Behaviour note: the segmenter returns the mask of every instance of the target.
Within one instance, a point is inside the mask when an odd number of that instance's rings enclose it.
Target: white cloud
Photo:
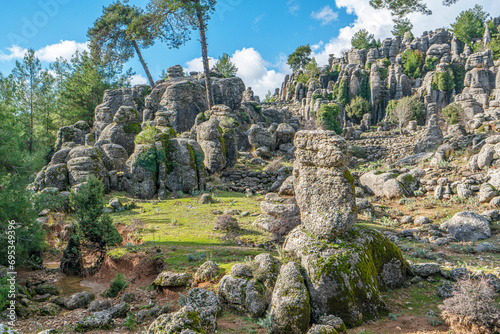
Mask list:
[[[203,65],[203,61],[202,57],[199,57],[185,63],[185,67],[186,66],[184,69],[185,74],[189,74],[189,72],[203,72],[204,70]],[[216,61],[213,57],[209,57],[209,66],[211,69],[214,65]]]
[[[328,5],[317,12],[313,12],[311,13],[311,17],[319,21],[321,21],[321,25],[326,25],[338,19],[338,12],[334,12],[332,8]]]
[[[21,59],[25,56],[24,55],[28,50],[24,48],[22,48],[16,45],[14,45],[6,49],[10,52],[9,53],[5,53],[0,51],[0,61],[10,61],[16,59]]]
[[[255,18],[252,25],[252,29],[256,32],[258,32],[258,26],[261,21],[266,17],[266,14],[263,14]]]
[[[288,11],[293,15],[297,15],[301,8],[299,2],[298,4],[298,0],[288,0],[287,5]]]
[[[40,60],[49,62],[53,62],[57,60],[57,58],[61,57],[65,59],[70,59],[73,54],[77,51],[89,50],[88,42],[83,43],[79,43],[75,41],[62,41],[62,39],[59,43],[48,45],[36,51],[36,55]]]
[[[313,54],[320,66],[328,63],[329,54],[335,54],[336,58],[340,56],[342,50],[350,49],[351,45],[350,41],[355,32],[363,28],[366,29],[378,39],[392,38],[393,23],[391,13],[387,10],[375,10],[369,4],[369,0],[335,0],[335,3],[338,8],[345,8],[346,12],[356,16],[354,22],[347,26],[340,29],[338,35],[325,44],[322,48],[314,50]],[[429,17],[418,13],[414,13],[408,16],[414,26],[413,32],[415,36],[420,36],[423,31],[434,30],[438,28],[447,27],[452,23],[461,11],[468,9],[474,6],[471,2],[463,0],[454,5],[447,7],[443,6],[441,1],[433,0],[423,0],[433,12]],[[477,0],[475,3],[482,5],[485,11],[497,16],[497,2],[493,0]]]
[[[130,78],[130,82],[132,86],[144,84],[149,84],[148,79],[143,76],[139,74],[135,74]]]
[[[247,87],[251,87],[255,94],[263,98],[264,98],[268,91],[274,92],[275,88],[280,88],[283,81],[287,73],[291,73],[287,65],[286,67],[286,57],[284,54],[280,54],[280,58],[278,64],[271,64],[265,61],[259,52],[253,48],[245,48],[236,51],[232,56],[232,60],[238,69],[237,75],[243,79]],[[271,69],[272,67],[277,68],[277,70]]]
[[[60,41],[59,43],[48,45],[40,49],[35,51],[35,55],[42,61],[53,62],[57,60],[57,58],[61,57],[65,59],[70,59],[73,54],[78,50],[79,51],[89,50],[88,43],[79,43],[75,41]],[[8,61],[18,59],[22,59],[28,50],[26,48],[22,48],[16,45],[14,45],[6,49],[11,53],[5,53],[0,51],[0,61]]]

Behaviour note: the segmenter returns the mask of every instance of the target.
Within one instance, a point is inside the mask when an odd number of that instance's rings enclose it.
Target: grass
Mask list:
[[[262,196],[247,197],[244,194],[219,191],[212,195],[218,202],[208,205],[199,204],[199,197],[187,196],[177,199],[170,199],[163,201],[149,200],[136,200],[137,208],[127,211],[111,214],[114,222],[126,225],[138,222],[137,234],[143,242],[141,246],[134,246],[134,250],[142,248],[161,248],[165,263],[174,270],[188,270],[198,266],[208,259],[220,263],[222,268],[227,269],[233,264],[241,261],[247,256],[254,256],[265,251],[261,248],[236,246],[226,239],[224,232],[214,230],[214,222],[217,216],[212,211],[238,210],[241,212],[260,213],[260,202],[264,200]],[[251,225],[256,218],[249,215],[245,217],[235,216],[241,229],[236,237],[241,243],[251,246],[256,246],[269,240],[269,234]],[[110,252],[111,257],[118,258],[130,251],[131,247],[118,247]],[[108,195],[109,199],[116,197],[125,202],[131,199],[127,193],[117,192]],[[204,257],[193,257],[192,254],[200,254],[205,253]]]

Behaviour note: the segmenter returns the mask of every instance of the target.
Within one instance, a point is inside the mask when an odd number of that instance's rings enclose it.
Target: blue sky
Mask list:
[[[270,89],[277,88],[289,70],[286,64],[286,56],[295,50],[298,45],[309,44],[313,45],[319,65],[326,64],[329,53],[339,54],[342,49],[347,49],[353,33],[361,28],[366,28],[380,38],[391,37],[391,17],[387,11],[374,11],[368,4],[368,0],[219,0],[217,10],[208,24],[209,56],[216,58],[225,52],[231,55],[240,70],[238,74],[261,96]],[[112,0],[23,0],[3,2],[0,24],[0,71],[4,74],[10,73],[15,61],[21,57],[26,48],[34,48],[46,65],[58,56],[68,57],[77,49],[85,48],[87,30],[102,12],[102,6],[110,4]],[[193,31],[191,40],[179,49],[169,49],[160,43],[144,51],[144,56],[154,77],[158,78],[162,70],[179,63],[188,70],[197,70],[201,68],[199,58],[201,54],[197,31]],[[494,16],[500,15],[493,0],[472,1],[462,0],[457,5],[444,9],[438,0],[426,0],[434,13],[431,18],[416,14],[410,17],[415,26],[415,33],[448,25],[460,11],[479,3]],[[128,65],[136,71],[135,83],[144,82],[144,73],[137,59],[133,59]],[[144,7],[148,0],[130,0],[131,4]]]

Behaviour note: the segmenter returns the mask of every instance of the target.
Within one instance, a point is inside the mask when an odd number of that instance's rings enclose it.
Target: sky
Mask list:
[[[224,53],[228,53],[238,68],[238,74],[257,95],[264,97],[266,93],[280,87],[286,74],[291,72],[286,62],[287,57],[300,45],[310,44],[319,65],[326,65],[330,54],[339,55],[350,47],[350,40],[354,33],[363,27],[380,39],[391,38],[392,18],[388,10],[375,10],[369,6],[369,0],[218,0],[216,10],[208,24],[207,36],[209,56],[216,59]],[[5,75],[11,72],[16,60],[21,59],[28,48],[33,48],[46,67],[58,57],[69,58],[77,50],[88,49],[86,33],[102,12],[102,7],[111,4],[113,0],[33,0],[11,1],[4,0],[0,22],[0,72]],[[188,71],[202,71],[201,50],[198,31],[192,31],[191,40],[178,49],[171,49],[159,42],[142,52],[154,78],[158,80],[162,70],[179,63]],[[414,25],[413,34],[418,36],[424,31],[449,26],[460,12],[479,4],[494,17],[500,16],[500,6],[494,4],[499,0],[462,0],[450,7],[443,7],[440,0],[423,0],[434,13],[430,17],[415,13],[408,16]],[[126,65],[134,70],[133,84],[147,83],[144,72],[136,56]],[[130,4],[145,7],[147,0],[129,0]]]

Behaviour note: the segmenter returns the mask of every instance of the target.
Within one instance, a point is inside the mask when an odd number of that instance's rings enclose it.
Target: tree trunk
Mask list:
[[[30,133],[29,150],[31,154],[33,147],[33,75],[34,75],[31,68],[30,71]]]
[[[132,42],[134,48],[145,71],[152,90],[155,86],[155,83],[147,66],[147,65],[142,56],[142,54],[140,50],[136,41],[134,39]]]
[[[200,41],[202,49],[202,54],[204,71],[205,75],[206,91],[208,107],[209,111],[212,108],[213,102],[211,85],[211,81],[209,63],[205,30],[205,26],[203,18],[203,13],[201,9],[200,0],[194,0],[196,7],[196,11],[198,23],[198,27],[200,34]]]

